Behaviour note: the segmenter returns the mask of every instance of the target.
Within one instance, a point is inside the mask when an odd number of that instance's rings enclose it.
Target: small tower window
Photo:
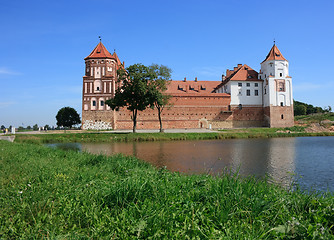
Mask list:
[[[284,103],[282,102],[280,102],[280,106],[284,106]]]
[[[99,91],[100,89],[100,87],[96,87],[98,88],[95,90]]]
[[[279,91],[285,92],[283,91],[285,91],[285,86],[284,82],[279,82]]]
[[[100,102],[100,106],[104,106],[104,101],[102,99]]]
[[[96,102],[97,101],[93,100],[92,105],[95,106],[96,106]]]
[[[280,77],[284,76],[282,75],[284,74],[280,73]]]
[[[282,113],[281,118],[282,119],[284,119],[284,115]]]

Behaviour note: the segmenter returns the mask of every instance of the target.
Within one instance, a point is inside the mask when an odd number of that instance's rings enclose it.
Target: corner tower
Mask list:
[[[264,80],[263,85],[263,96],[264,116],[266,123],[269,127],[289,127],[294,126],[293,98],[292,91],[292,79],[289,75],[289,65],[288,61],[284,58],[280,51],[274,43],[265,60],[261,64],[261,69],[259,74],[259,78]]]
[[[109,99],[114,95],[116,78],[117,78],[117,69],[121,64],[115,52],[111,54],[100,41],[93,51],[85,59],[85,75],[83,79],[82,118],[82,129],[94,129],[98,130],[105,129],[110,129],[114,128],[115,120],[113,112],[104,102]]]

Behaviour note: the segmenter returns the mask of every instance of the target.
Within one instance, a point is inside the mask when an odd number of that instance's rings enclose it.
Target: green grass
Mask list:
[[[71,151],[67,152],[34,145],[0,141],[0,239],[179,239],[334,239],[334,195],[329,193],[319,194],[285,190],[280,187],[252,178],[240,178],[235,175],[226,173],[219,177],[203,175],[185,175],[170,172],[164,169],[157,169],[132,157],[118,155],[109,157]]]
[[[298,121],[306,123],[318,123],[324,120],[327,120],[334,121],[334,114],[333,112],[331,113],[324,113],[314,114],[298,116],[295,116],[295,120]]]
[[[125,142],[134,141],[156,141],[179,140],[196,140],[219,139],[251,138],[262,138],[285,137],[317,136],[334,136],[334,132],[312,133],[308,133],[304,132],[305,127],[294,127],[290,128],[258,128],[240,129],[226,130],[219,132],[197,133],[103,133],[105,132],[97,133],[73,133],[51,134],[52,133],[44,134],[16,134],[15,142],[35,143],[39,144],[52,143],[81,142],[108,142],[121,141]]]

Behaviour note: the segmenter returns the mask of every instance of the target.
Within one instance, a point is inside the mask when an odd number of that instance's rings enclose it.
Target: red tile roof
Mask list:
[[[85,58],[86,61],[86,59],[97,58],[114,58],[113,55],[111,55],[102,43],[103,42],[99,42],[99,43],[95,48],[90,54],[90,55]]]
[[[180,95],[185,96],[196,95],[200,96],[207,95],[211,95],[212,97],[212,94],[216,95],[218,93],[213,93],[214,88],[222,82],[220,81],[183,81],[171,80],[166,91],[166,93],[170,94],[174,96],[178,96]],[[224,95],[228,96],[228,94],[221,94],[219,95]]]
[[[258,79],[258,72],[252,69],[252,68],[245,64],[244,65],[240,64],[238,64],[238,67],[235,67],[234,70],[227,70],[226,73],[227,76],[226,76],[225,80],[215,87],[215,90],[226,84],[227,82],[232,81],[264,81],[260,79]]]
[[[269,52],[266,58],[262,63],[269,60],[283,60],[287,61],[283,56],[280,51],[275,44],[274,44],[270,51]]]

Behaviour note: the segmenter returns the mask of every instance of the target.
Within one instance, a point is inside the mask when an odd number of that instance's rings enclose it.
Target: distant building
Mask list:
[[[293,111],[292,80],[288,72],[289,64],[274,43],[266,58],[261,64],[261,69],[259,73],[246,65],[239,64],[232,70],[227,70],[221,81],[198,81],[196,77],[193,82],[186,79],[179,81],[172,80],[166,92],[172,96],[171,100],[173,104],[171,108],[166,108],[162,113],[163,126],[165,129],[172,128],[222,128],[245,127],[258,127],[262,126],[275,127],[289,127],[294,125]],[[124,108],[114,111],[104,103],[113,96],[117,87],[117,69],[123,66],[116,53],[110,54],[101,41],[85,60],[86,66],[83,81],[82,116],[82,129],[132,129],[131,112]],[[148,109],[138,113],[137,129],[159,129],[159,123],[156,110]]]

